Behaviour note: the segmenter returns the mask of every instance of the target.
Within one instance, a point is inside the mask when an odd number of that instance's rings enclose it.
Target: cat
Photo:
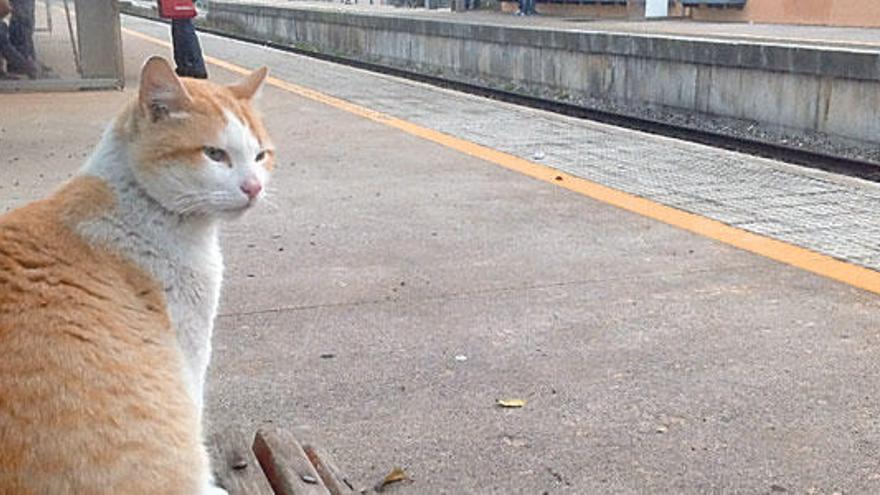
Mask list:
[[[109,127],[81,171],[49,197],[0,216],[0,494],[200,494],[225,492],[214,486],[202,430],[203,389],[211,350],[211,335],[218,304],[223,267],[218,238],[219,220],[237,218],[259,201],[276,160],[268,133],[252,105],[268,75],[263,67],[232,86],[178,78],[166,60],[153,56],[143,66],[138,94]]]

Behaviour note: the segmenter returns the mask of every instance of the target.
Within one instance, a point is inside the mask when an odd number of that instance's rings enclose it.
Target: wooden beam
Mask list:
[[[233,429],[222,433],[215,434],[207,444],[211,455],[216,481],[231,495],[275,495],[263,472],[261,467],[251,448],[253,437],[240,430]]]
[[[347,478],[342,473],[335,464],[330,456],[324,451],[310,445],[304,445],[303,449],[307,457],[324,483],[331,495],[348,495],[356,493],[354,488]]]
[[[253,445],[253,451],[259,461],[268,480],[277,495],[330,495],[330,492],[306,455],[302,447],[289,431],[276,428],[268,428],[257,431]]]

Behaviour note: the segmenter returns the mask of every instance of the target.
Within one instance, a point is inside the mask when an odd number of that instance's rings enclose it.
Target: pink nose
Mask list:
[[[257,178],[248,178],[241,184],[240,188],[243,193],[247,195],[250,200],[254,199],[258,196],[262,189],[262,186]]]

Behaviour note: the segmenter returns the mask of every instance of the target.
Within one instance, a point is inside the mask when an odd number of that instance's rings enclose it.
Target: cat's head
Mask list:
[[[137,105],[133,107],[127,135],[135,177],[146,192],[167,209],[182,215],[234,218],[254,205],[262,197],[275,161],[274,148],[259,116],[252,106],[267,76],[266,67],[256,70],[236,85],[224,86],[205,81],[178,78],[166,60],[160,57],[151,57],[142,69]]]

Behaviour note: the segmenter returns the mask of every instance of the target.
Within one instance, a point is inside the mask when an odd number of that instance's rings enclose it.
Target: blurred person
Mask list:
[[[17,70],[26,74],[32,79],[38,78],[39,72],[35,62],[24,55],[12,42],[10,38],[10,28],[5,21],[13,11],[12,6],[8,0],[0,0],[0,56],[6,61],[8,70],[13,71]],[[0,71],[0,75],[5,75],[4,71]]]
[[[11,0],[12,14],[11,20],[9,26],[9,38],[16,50],[27,59],[35,63],[36,61],[36,54],[33,39],[35,24],[35,0]],[[20,72],[24,72],[25,67],[18,67]]]
[[[181,77],[204,79],[208,77],[200,45],[192,19],[197,15],[195,3],[191,0],[158,0],[159,13],[160,17],[170,19],[174,61],[176,66],[175,72]]]
[[[171,25],[174,57],[176,68],[176,72],[178,76],[202,79],[207,79],[208,75],[206,69],[201,48],[195,28],[192,19],[171,19]]]
[[[519,0],[519,9],[515,15],[521,16],[526,15],[537,15],[535,4],[535,0]]]

